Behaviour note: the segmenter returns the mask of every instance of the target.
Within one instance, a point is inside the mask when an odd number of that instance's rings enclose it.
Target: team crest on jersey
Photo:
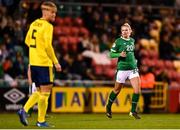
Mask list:
[[[115,41],[112,46],[113,47],[115,47],[116,46]]]

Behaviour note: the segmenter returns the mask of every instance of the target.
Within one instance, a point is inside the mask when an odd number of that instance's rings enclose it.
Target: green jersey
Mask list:
[[[113,58],[118,58],[117,69],[120,70],[132,70],[136,68],[137,68],[137,61],[134,55],[135,46],[134,44],[135,40],[132,38],[127,39],[121,38],[119,38],[115,40],[115,42],[112,47],[110,51],[110,57]],[[124,51],[126,52],[126,57],[121,57],[120,54],[123,50]]]

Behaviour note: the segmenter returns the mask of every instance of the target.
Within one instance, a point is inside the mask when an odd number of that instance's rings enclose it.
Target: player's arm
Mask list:
[[[55,54],[52,44],[53,31],[53,27],[51,26],[49,26],[49,30],[46,34],[45,32],[46,44],[46,51],[48,55],[52,61],[56,69],[56,71],[60,72],[61,70],[61,66],[58,61]]]
[[[111,50],[109,54],[110,58],[116,58],[120,57],[120,54],[116,52],[113,50]]]
[[[117,58],[122,57],[126,57],[126,53],[127,52],[123,51],[120,53],[117,51],[119,50],[116,40],[112,47],[109,54],[110,58]]]
[[[30,42],[31,38],[30,33],[31,35],[30,31],[31,33],[30,27],[26,35],[25,39],[25,43],[29,48],[30,46]]]
[[[48,29],[49,29],[47,33],[45,33],[46,43],[46,51],[48,55],[52,61],[54,65],[58,64],[58,61],[55,54],[52,44],[53,31],[53,27],[50,26]]]
[[[28,82],[30,86],[32,83],[31,74],[30,65],[28,65],[28,70],[27,72]]]

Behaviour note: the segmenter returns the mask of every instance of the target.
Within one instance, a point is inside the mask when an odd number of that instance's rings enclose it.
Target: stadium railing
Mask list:
[[[151,97],[151,101],[150,108],[153,109],[158,109],[166,111],[167,109],[168,102],[167,98],[168,100],[167,96],[169,95],[167,95],[168,91],[168,84],[163,82],[156,82],[153,90],[153,96]]]
[[[102,4],[96,3],[80,2],[57,2],[60,12],[59,14],[61,15],[61,14],[65,15],[63,14],[72,14],[72,16],[77,16],[75,15],[79,16],[82,12],[81,11],[83,7],[89,6],[96,7],[100,6],[104,8],[115,8],[130,7],[132,9],[136,8],[137,6],[141,6],[142,8],[147,10],[148,9],[152,11],[155,11],[156,12],[156,16],[154,13],[154,16],[158,18],[159,17],[161,17],[160,10],[173,10],[176,17],[176,18],[180,18],[180,8],[179,8],[176,6],[154,5],[148,5],[150,4],[146,5],[129,4],[125,4],[109,3],[100,3]]]

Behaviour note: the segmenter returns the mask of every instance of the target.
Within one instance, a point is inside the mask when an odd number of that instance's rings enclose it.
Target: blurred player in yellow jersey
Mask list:
[[[45,121],[45,117],[48,105],[48,100],[53,84],[53,66],[55,66],[56,70],[60,72],[61,70],[61,66],[58,61],[55,55],[54,50],[52,46],[53,32],[53,27],[51,23],[52,22],[54,22],[57,10],[57,9],[56,5],[52,2],[48,1],[42,3],[41,7],[42,13],[42,17],[32,22],[26,36],[25,42],[26,44],[29,48],[29,61],[31,73],[32,83],[33,81],[40,90],[32,94],[22,109],[19,110],[18,113],[20,120],[21,123],[26,126],[28,125],[28,122],[26,118],[26,114],[31,107],[37,102],[38,102],[38,117],[36,125],[39,127],[49,127],[48,123]]]

